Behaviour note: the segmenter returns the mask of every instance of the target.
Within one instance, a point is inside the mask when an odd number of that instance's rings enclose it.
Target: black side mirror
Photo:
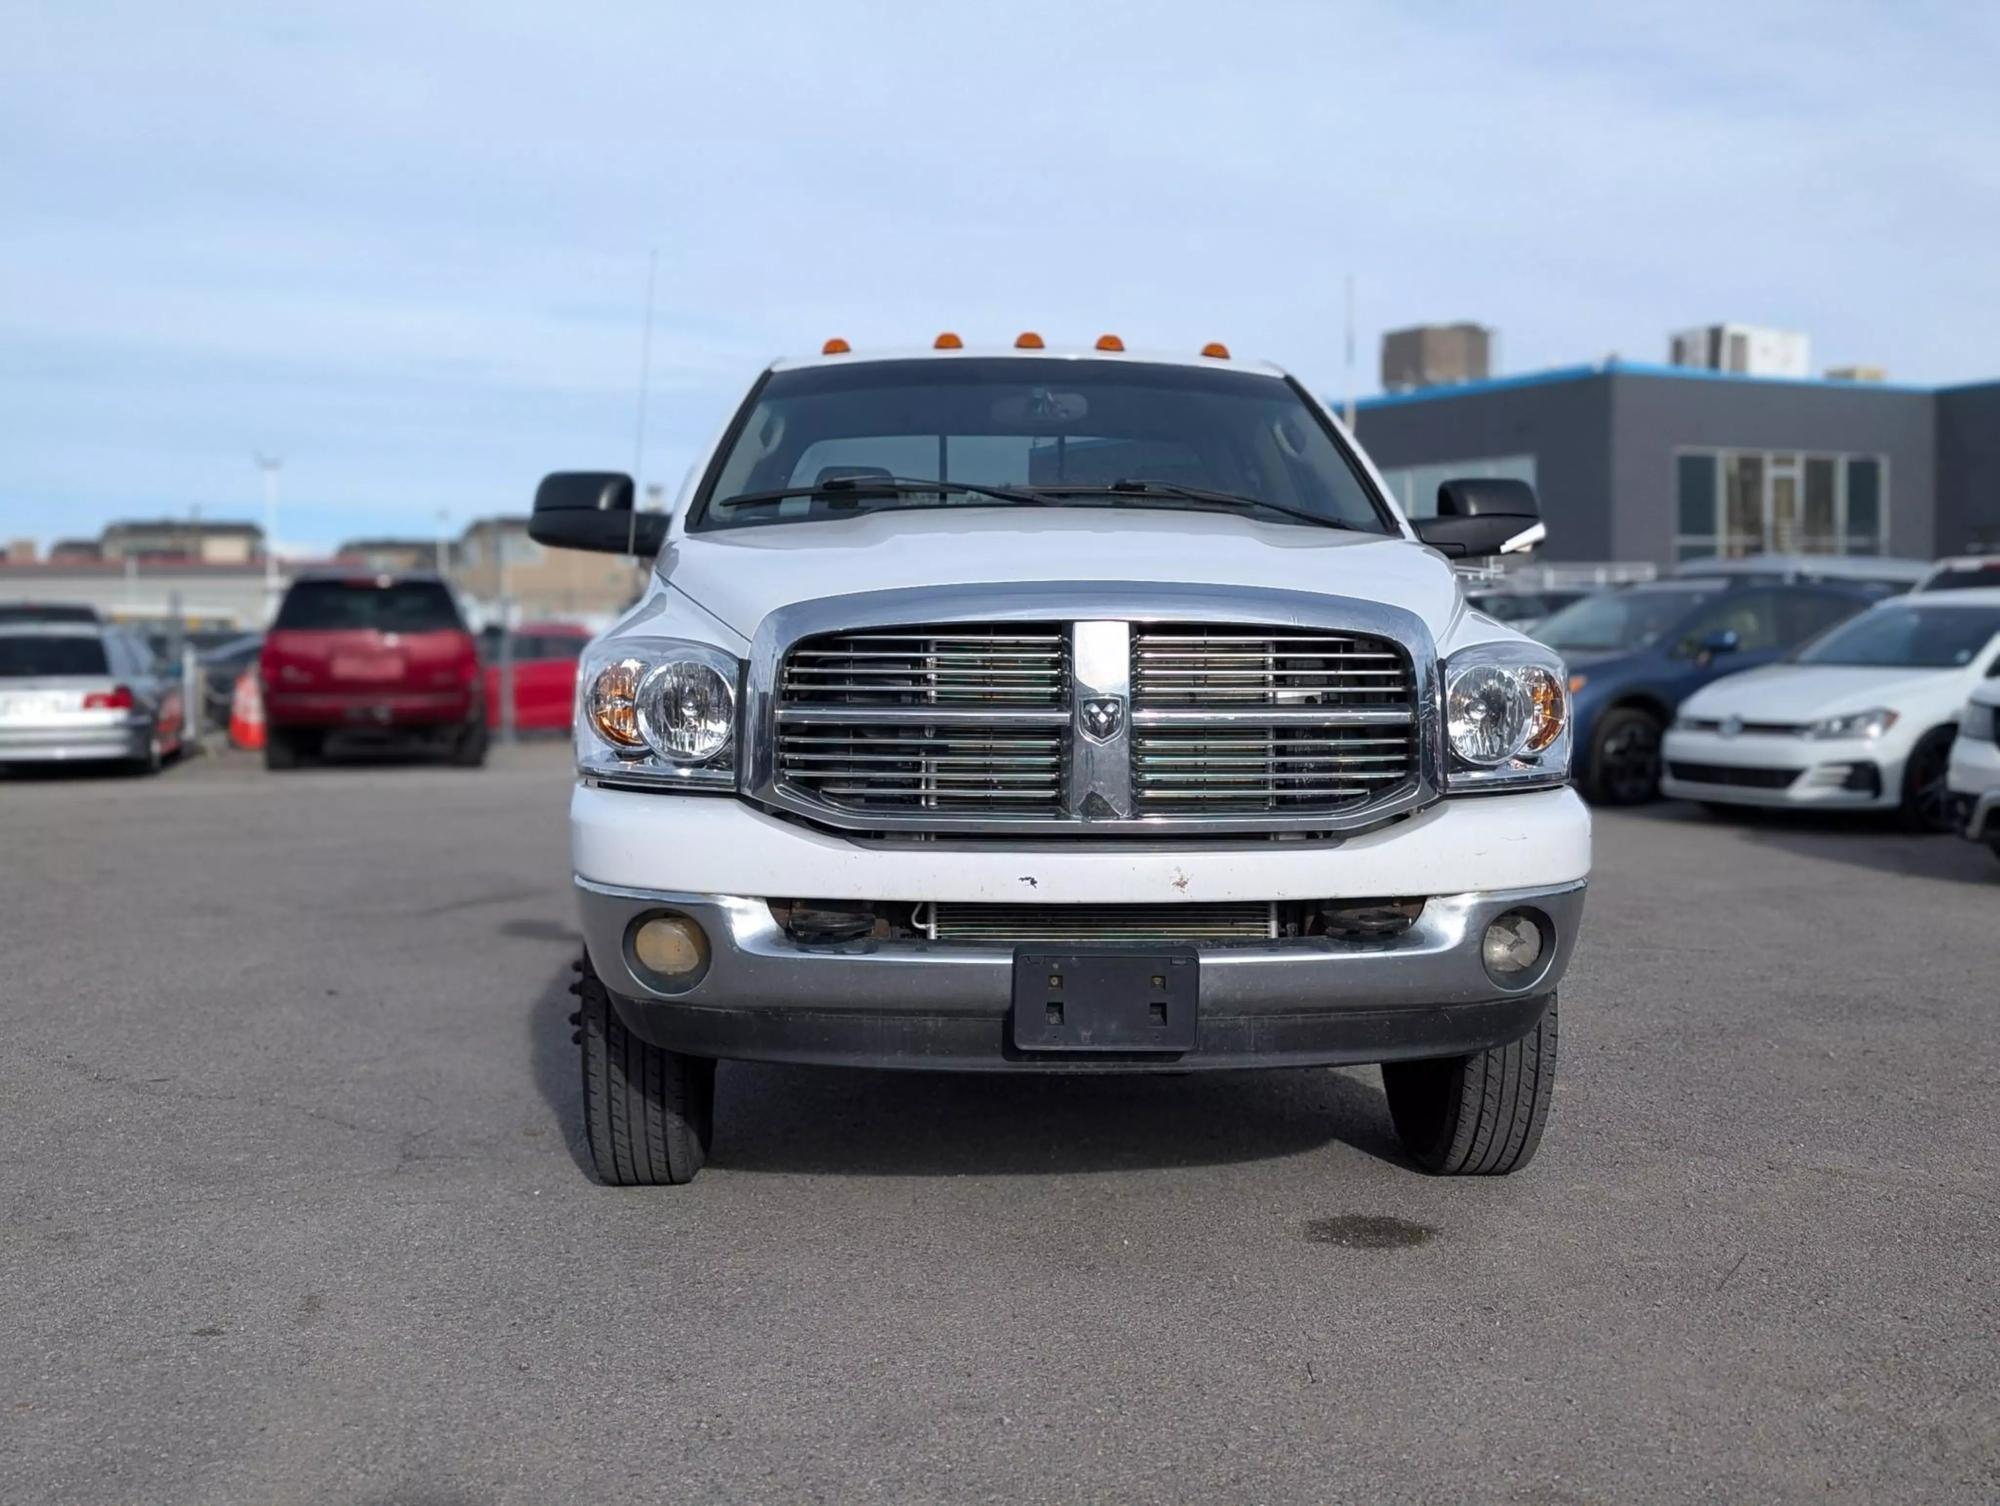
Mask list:
[[[630,476],[620,473],[573,472],[548,474],[538,488],[527,532],[536,542],[554,547],[651,557],[665,542],[669,519],[665,513],[634,512],[634,483]]]
[[[1465,478],[1446,481],[1438,487],[1438,517],[1413,521],[1419,539],[1447,555],[1457,557],[1483,557],[1526,550],[1546,537],[1533,487],[1524,481],[1501,478]]]

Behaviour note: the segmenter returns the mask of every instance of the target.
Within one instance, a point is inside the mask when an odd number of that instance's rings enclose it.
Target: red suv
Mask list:
[[[461,766],[480,766],[488,747],[488,724],[477,648],[446,585],[435,576],[362,574],[303,575],[292,584],[265,639],[259,663],[267,726],[265,756],[268,768],[287,769],[324,752],[329,738],[374,742],[393,740],[434,748]]]

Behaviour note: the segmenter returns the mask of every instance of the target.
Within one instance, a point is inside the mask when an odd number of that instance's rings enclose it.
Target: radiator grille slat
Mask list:
[[[1198,630],[1171,626],[1134,628],[1132,782],[1138,809],[1189,814],[1331,812],[1370,802],[1415,778],[1417,769],[1412,679],[1406,655],[1392,642],[1357,634],[1226,626]]]

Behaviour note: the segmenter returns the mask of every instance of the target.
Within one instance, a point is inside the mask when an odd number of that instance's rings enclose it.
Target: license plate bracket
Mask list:
[[[1199,955],[1193,946],[1064,948],[1019,946],[1014,955],[1011,1031],[1014,1047],[1025,1052],[1103,1052],[1180,1054],[1195,1049],[1198,1027]]]

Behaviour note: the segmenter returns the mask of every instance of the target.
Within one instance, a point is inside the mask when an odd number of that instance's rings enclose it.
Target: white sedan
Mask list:
[[[1897,810],[1918,830],[1949,830],[1955,826],[1946,773],[1957,720],[1971,690],[2000,672],[2000,590],[1982,589],[1900,597],[1881,603],[1821,635],[1787,661],[1716,681],[1685,701],[1664,745],[1663,793],[1714,805]]]

